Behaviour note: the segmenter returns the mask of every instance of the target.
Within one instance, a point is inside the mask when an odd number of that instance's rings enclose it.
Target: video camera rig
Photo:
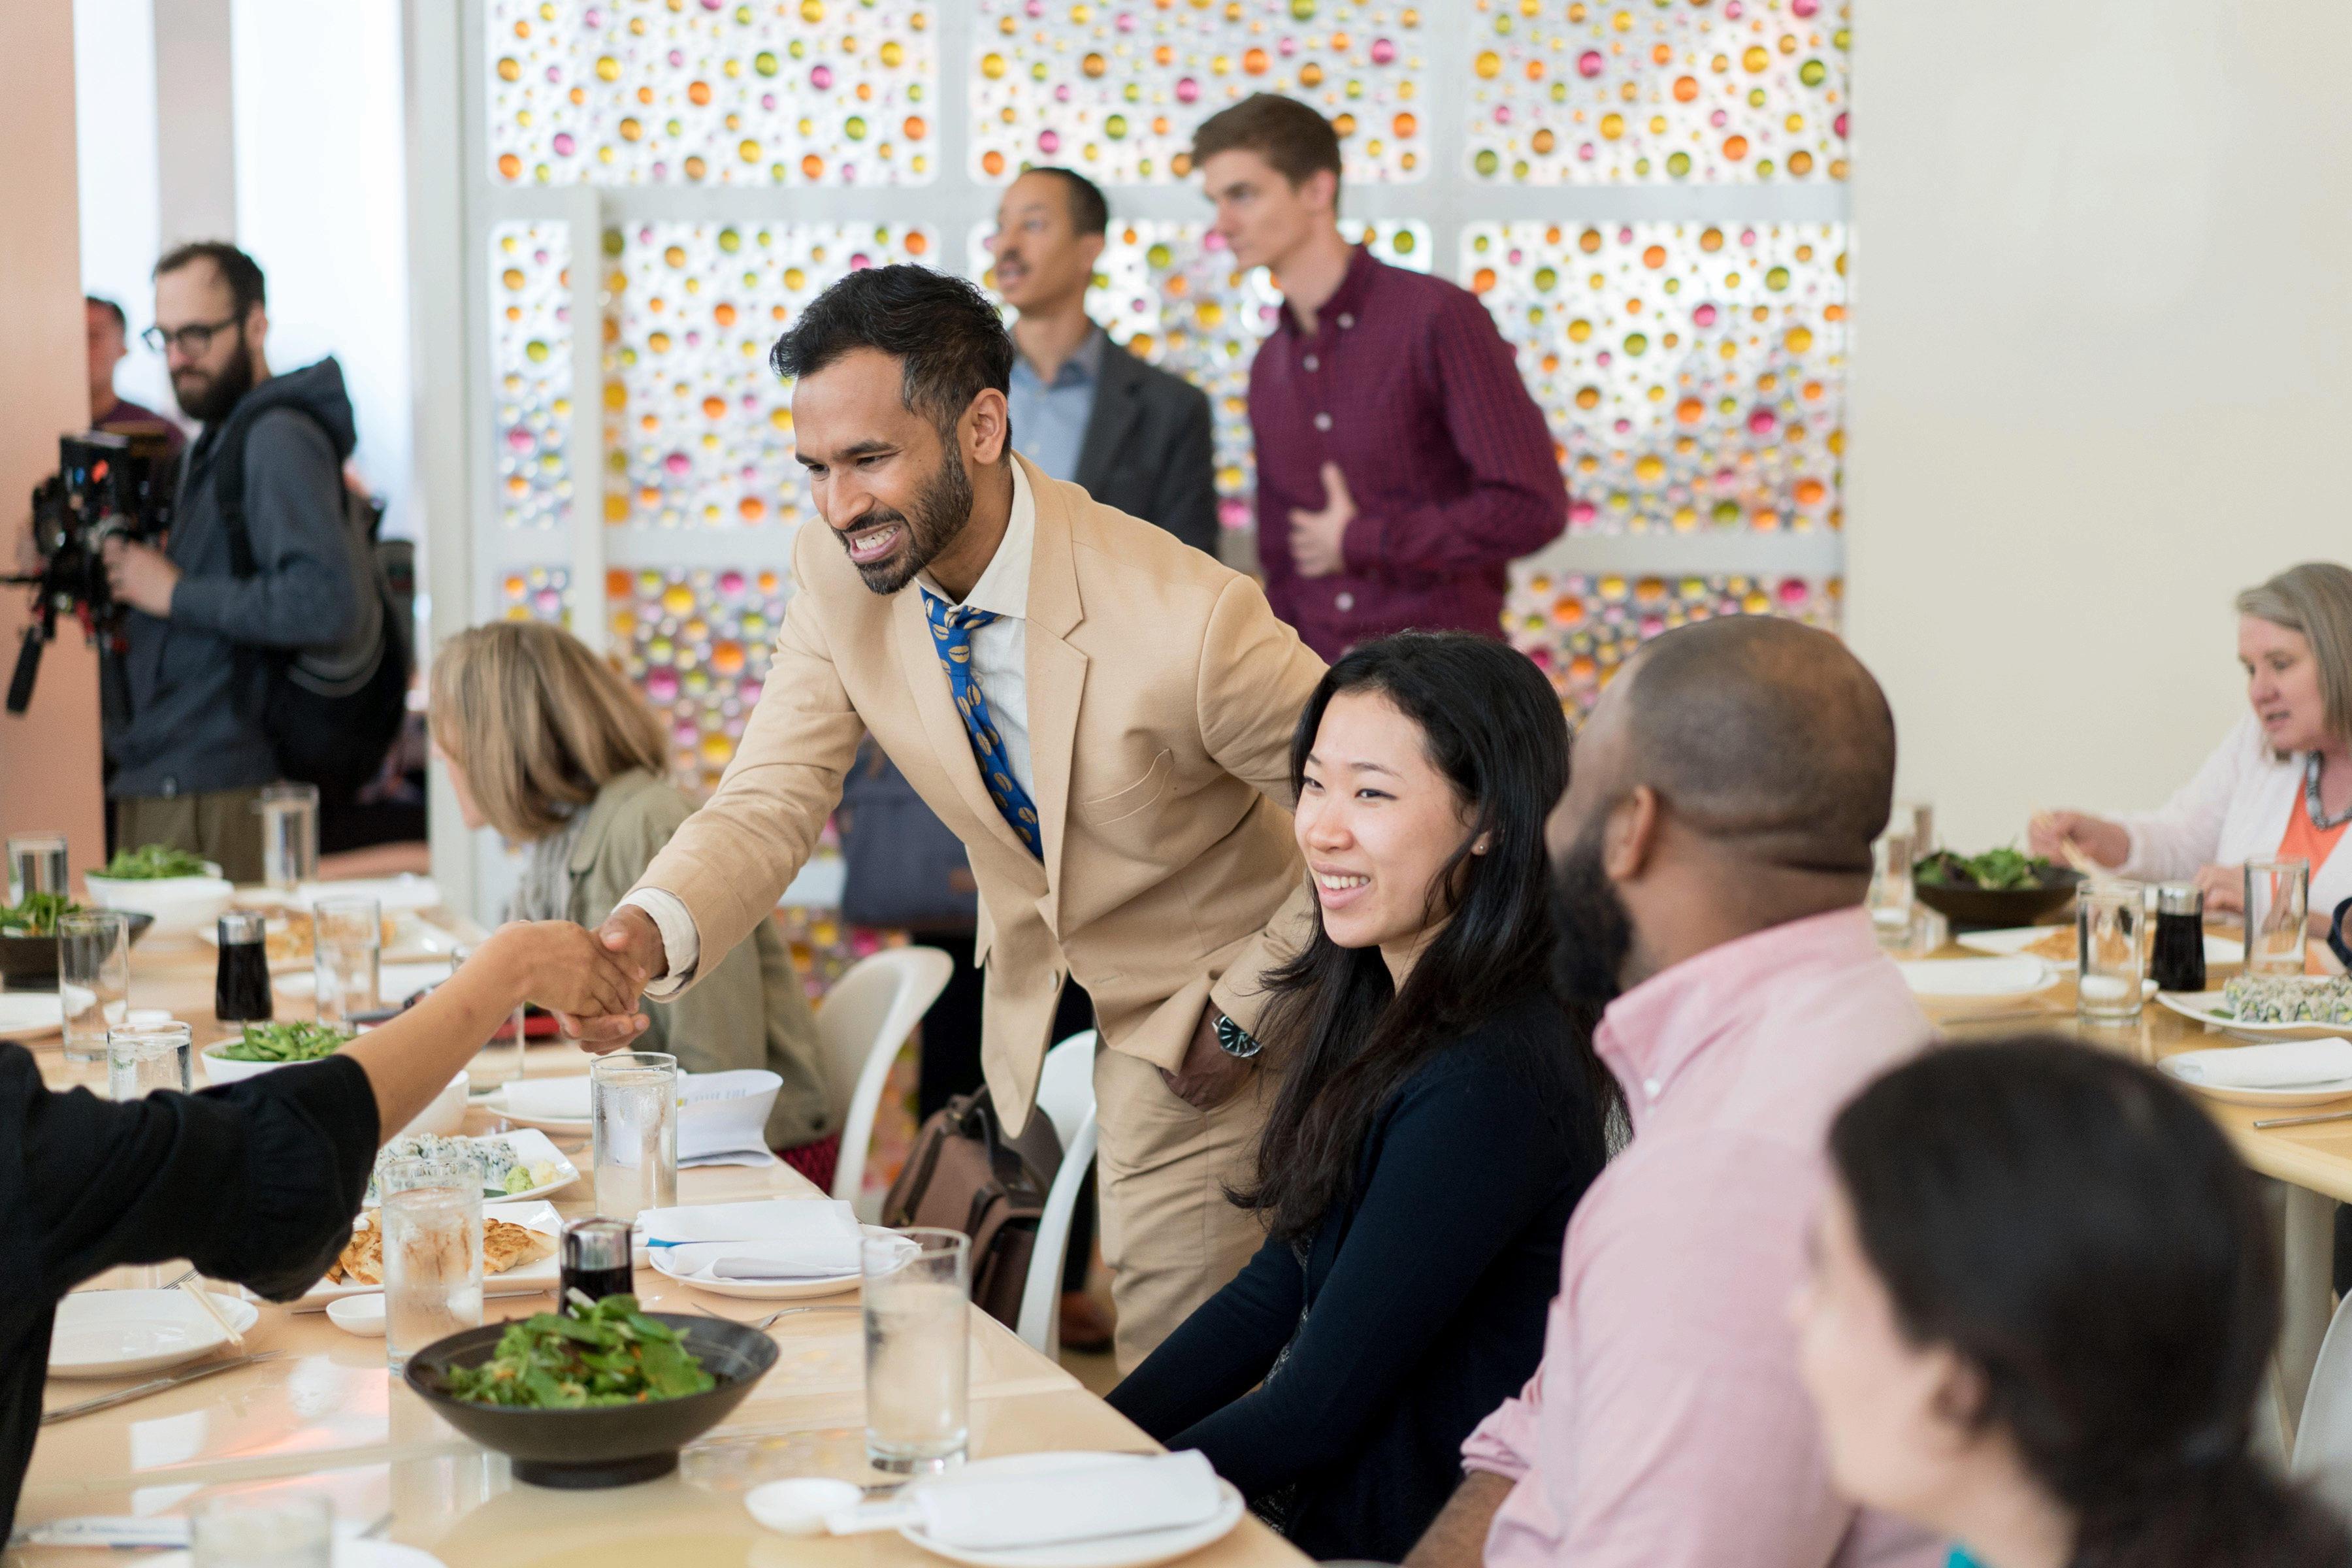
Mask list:
[[[21,715],[28,706],[45,645],[57,639],[59,612],[68,612],[80,621],[87,639],[107,638],[119,653],[123,609],[113,598],[103,554],[105,540],[115,536],[158,545],[172,525],[173,467],[166,437],[160,433],[116,434],[92,431],[60,437],[60,468],[33,490],[34,539],[46,564],[40,575],[0,577],[0,582],[37,584],[34,623],[26,628],[5,699],[6,712]]]

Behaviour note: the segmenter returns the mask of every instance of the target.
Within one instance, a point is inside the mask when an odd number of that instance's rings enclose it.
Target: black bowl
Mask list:
[[[17,990],[54,989],[58,978],[58,941],[54,934],[46,936],[0,935],[0,985]],[[130,942],[135,944],[155,920],[151,913],[125,911]]]
[[[1954,931],[2009,928],[2033,924],[2042,916],[2058,909],[2074,897],[2082,876],[2072,869],[2053,867],[2039,872],[2039,884],[2023,888],[2001,889],[1931,884],[1914,880],[1917,900],[1945,915]]]
[[[653,1479],[676,1468],[678,1449],[726,1417],[778,1360],[778,1346],[765,1332],[730,1321],[652,1311],[645,1315],[677,1331],[718,1384],[703,1394],[620,1406],[549,1410],[503,1407],[459,1400],[444,1392],[451,1368],[478,1366],[490,1359],[508,1324],[487,1324],[437,1341],[410,1356],[404,1379],[437,1413],[468,1438],[510,1457],[515,1479],[541,1487],[572,1489],[610,1487]]]

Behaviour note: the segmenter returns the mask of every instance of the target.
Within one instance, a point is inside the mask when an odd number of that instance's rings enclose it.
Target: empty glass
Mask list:
[[[2269,860],[2250,860],[2243,866],[2245,939],[2244,971],[2247,974],[2301,975],[2305,970],[2305,935],[2310,866],[2306,858]]]
[[[95,1062],[106,1059],[108,1030],[124,1022],[130,978],[128,916],[118,910],[88,910],[60,916],[58,921],[59,994],[64,1017],[63,1049],[67,1061]]]
[[[130,1101],[159,1089],[193,1092],[193,1051],[191,1026],[177,1020],[159,1023],[126,1023],[109,1031],[106,1043],[109,1097],[117,1101]]]
[[[2078,1016],[2098,1023],[2124,1023],[2137,1019],[2143,1008],[2143,979],[2147,948],[2143,929],[2148,919],[2144,887],[2137,882],[2119,881],[2082,888],[2077,896],[2078,969]]]
[[[315,784],[283,783],[266,786],[253,809],[261,816],[264,880],[270,888],[290,893],[302,882],[317,879],[319,792]]]
[[[676,1207],[678,1074],[676,1056],[651,1052],[615,1052],[594,1059],[590,1069],[595,1206],[599,1215],[633,1222],[644,1209]]]
[[[866,1237],[861,1251],[866,1361],[866,1452],[873,1468],[896,1474],[937,1473],[962,1461],[968,1439],[970,1243],[962,1233],[927,1226]]]
[[[469,1094],[480,1095],[524,1077],[526,1007],[518,1004],[507,1023],[485,1043],[467,1065]],[[468,963],[475,950],[467,946],[459,946],[453,950],[453,970]]]
[[[468,1158],[387,1159],[378,1166],[379,1222],[383,1227],[383,1277],[388,1365],[397,1374],[418,1349],[483,1321],[483,1184],[480,1165]]]
[[[37,892],[68,893],[69,872],[68,839],[61,832],[13,835],[5,840],[8,861],[8,903],[20,904],[27,895]]]
[[[1914,915],[1913,839],[1907,822],[1901,823],[1880,836],[1873,847],[1874,870],[1867,896],[1867,905],[1880,945],[1900,947],[1907,942]]]
[[[382,933],[378,900],[364,897],[320,899],[313,907],[314,969],[318,1021],[349,1026],[352,1015],[373,1012],[378,1006]]]
[[[331,1568],[333,1509],[326,1499],[315,1496],[290,1496],[275,1491],[215,1498],[204,1504],[189,1521],[192,1568]]]

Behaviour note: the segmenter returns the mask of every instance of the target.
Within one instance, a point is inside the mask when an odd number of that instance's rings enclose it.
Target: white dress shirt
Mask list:
[[[1036,791],[1031,760],[1025,670],[1027,595],[1034,542],[1035,505],[1021,465],[1012,462],[1013,493],[1005,533],[985,570],[962,603],[999,618],[971,632],[971,668],[1004,747],[1013,777],[1034,802]],[[692,978],[699,959],[699,934],[683,900],[666,889],[641,887],[625,898],[622,904],[642,909],[656,923],[667,957],[667,970],[646,986],[646,994],[659,1001],[675,994]],[[912,591],[928,592],[946,603],[957,602],[926,572],[918,574]]]

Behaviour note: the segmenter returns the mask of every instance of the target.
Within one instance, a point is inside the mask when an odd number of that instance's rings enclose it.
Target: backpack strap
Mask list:
[[[218,450],[213,455],[212,470],[215,505],[226,529],[231,555],[232,575],[242,581],[258,575],[257,562],[251,545],[244,505],[245,448],[252,420],[234,420],[223,433]]]

